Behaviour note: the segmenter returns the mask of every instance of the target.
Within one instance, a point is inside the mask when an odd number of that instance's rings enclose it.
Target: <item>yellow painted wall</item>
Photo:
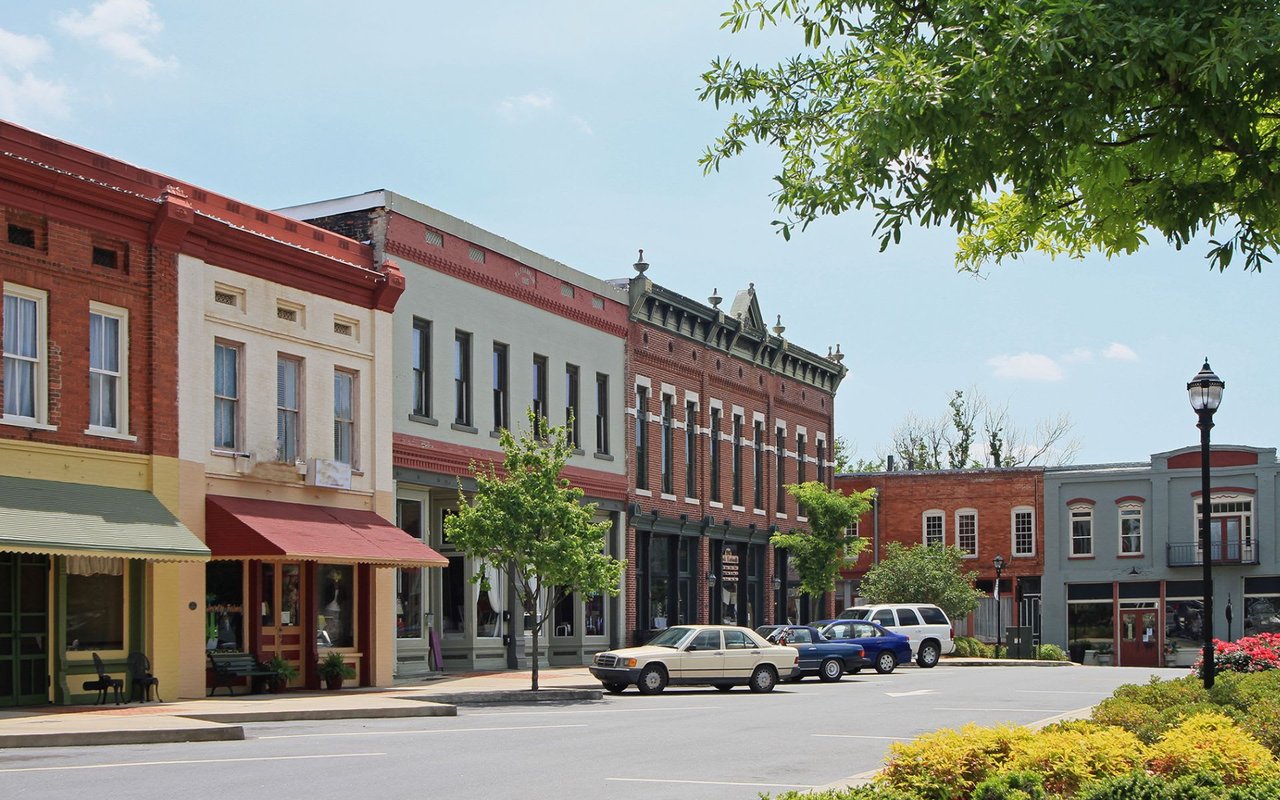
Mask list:
[[[392,686],[395,661],[395,631],[394,582],[395,570],[390,568],[373,569],[374,583],[373,601],[375,606],[374,620],[376,625],[373,639],[374,653],[374,669],[372,674],[374,686]]]

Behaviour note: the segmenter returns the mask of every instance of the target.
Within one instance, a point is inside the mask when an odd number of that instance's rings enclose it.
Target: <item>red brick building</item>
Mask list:
[[[627,628],[638,642],[654,630],[678,623],[727,623],[752,627],[785,617],[800,620],[825,616],[834,611],[834,598],[810,601],[796,594],[797,574],[787,568],[786,553],[769,545],[771,533],[803,528],[806,520],[782,486],[814,479],[831,485],[835,390],[846,373],[838,354],[824,357],[788,342],[781,322],[768,330],[752,287],[737,293],[727,313],[714,294],[706,305],[651,282],[642,255],[629,282],[630,323],[627,346],[627,448],[629,488],[626,591]]]
[[[994,591],[996,555],[1004,558],[1000,591],[1004,601],[1000,607],[1005,624],[1025,624],[1037,629],[1044,562],[1043,504],[1044,469],[1039,467],[933,471],[904,471],[836,475],[835,486],[846,493],[874,488],[878,496],[857,527],[856,534],[869,541],[855,567],[845,572],[842,593],[849,602],[857,596],[857,584],[869,568],[881,558],[886,543],[953,545],[966,553],[966,566],[979,574],[975,586],[990,593]],[[962,625],[957,625],[957,632],[995,640],[995,608],[994,597]]]

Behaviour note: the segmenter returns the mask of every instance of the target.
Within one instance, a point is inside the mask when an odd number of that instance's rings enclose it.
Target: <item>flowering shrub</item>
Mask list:
[[[1044,788],[1054,795],[1069,795],[1091,780],[1128,773],[1142,764],[1145,749],[1136,736],[1124,730],[1080,721],[1051,726],[1031,738],[1016,742],[1008,760],[1000,769],[1036,773],[1042,777]]]
[[[1214,639],[1215,652],[1214,656],[1215,672],[1233,671],[1249,673],[1280,669],[1280,633],[1262,633],[1254,636],[1242,638],[1232,643]],[[1192,668],[1197,675],[1202,675],[1203,655]]]
[[[909,743],[896,743],[891,746],[889,763],[876,779],[878,784],[916,795],[923,800],[965,800],[977,785],[1007,762],[1016,744],[1030,740],[1035,734],[1025,728],[1002,726],[987,729],[970,723],[959,730],[943,729],[920,737]]]
[[[1209,712],[1195,715],[1168,731],[1162,739],[1151,747],[1147,755],[1147,769],[1154,774],[1169,777],[1176,777],[1199,773],[1214,773],[1227,785],[1241,784],[1251,778],[1276,777],[1279,773],[1275,756],[1223,714]]]

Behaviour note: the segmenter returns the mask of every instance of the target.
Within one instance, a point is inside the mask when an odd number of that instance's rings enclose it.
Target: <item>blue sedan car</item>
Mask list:
[[[850,642],[862,645],[866,658],[880,674],[890,674],[898,664],[911,661],[911,649],[909,637],[887,629],[874,622],[862,620],[839,619],[813,623],[815,627],[819,628],[824,638],[830,641]]]

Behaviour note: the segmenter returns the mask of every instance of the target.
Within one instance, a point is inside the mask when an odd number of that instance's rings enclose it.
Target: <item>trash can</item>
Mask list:
[[[1034,659],[1035,655],[1032,628],[1028,626],[1007,626],[1006,635],[1007,658],[1016,659]]]

